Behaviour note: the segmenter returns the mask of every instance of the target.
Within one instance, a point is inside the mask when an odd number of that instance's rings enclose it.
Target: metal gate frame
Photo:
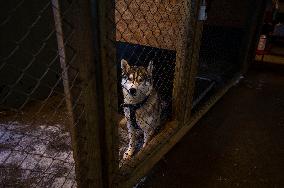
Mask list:
[[[198,109],[196,113],[191,114],[192,103],[198,64],[200,43],[202,35],[203,22],[197,20],[199,9],[200,0],[187,0],[190,6],[190,16],[187,23],[186,60],[178,65],[182,71],[176,72],[173,95],[174,97],[173,106],[174,120],[166,125],[171,131],[161,133],[152,141],[148,147],[120,169],[118,163],[118,140],[116,110],[117,106],[117,90],[116,86],[117,70],[115,55],[115,28],[114,13],[115,0],[91,0],[89,1],[77,1],[68,18],[71,23],[75,25],[74,30],[74,36],[71,42],[78,48],[77,57],[74,61],[79,67],[79,75],[82,82],[87,81],[89,83],[83,95],[84,112],[86,117],[83,122],[81,118],[82,112],[75,107],[69,110],[72,121],[75,126],[71,127],[72,142],[74,150],[74,156],[76,163],[76,174],[79,187],[130,187],[134,185],[185,135],[193,126],[235,83],[247,69],[249,60],[249,51],[256,47],[256,41],[252,40],[255,33],[255,27],[259,27],[266,0],[251,6],[256,6],[256,11],[251,13],[246,27],[249,31],[244,40],[241,55],[242,68],[235,76],[225,87],[210,97],[208,101]],[[75,91],[70,87],[71,98],[70,96],[71,104],[77,104],[71,96]]]

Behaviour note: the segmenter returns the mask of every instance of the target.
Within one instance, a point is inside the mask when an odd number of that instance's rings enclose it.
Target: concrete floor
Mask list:
[[[232,88],[205,116],[154,168],[144,183],[138,187],[147,188],[191,188],[202,187],[209,188],[216,187],[220,188],[225,187],[246,187],[269,188],[284,187],[284,69],[276,71],[265,69],[251,70],[243,80],[237,85]]]

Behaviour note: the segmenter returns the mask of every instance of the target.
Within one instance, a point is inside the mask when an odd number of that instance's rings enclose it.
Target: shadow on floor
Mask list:
[[[232,88],[204,117],[154,168],[147,178],[145,182],[138,186],[144,188],[158,187],[169,188],[174,188],[219,187],[259,187],[284,187],[284,82],[284,73],[279,71],[275,72],[270,70],[265,72],[263,68],[256,70],[251,70],[243,80],[237,85]]]

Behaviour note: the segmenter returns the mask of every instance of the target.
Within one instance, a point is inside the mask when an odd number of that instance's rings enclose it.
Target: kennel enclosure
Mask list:
[[[19,177],[16,183],[43,187],[53,185],[59,187],[69,186],[74,187],[130,187],[136,184],[191,128],[225,93],[245,73],[257,43],[258,33],[266,1],[253,0],[240,2],[219,0],[206,1],[202,0],[131,0],[107,1],[103,0],[79,1],[75,0],[28,2],[19,0],[4,3],[1,19],[1,29],[5,36],[1,42],[0,88],[1,146],[0,151],[3,157],[0,168],[1,172],[17,172]],[[142,141],[137,141],[136,152],[129,160],[123,160],[122,156],[129,141],[127,124],[119,124],[125,115],[123,110],[124,96],[122,92],[122,72],[120,63],[123,58],[132,66],[147,68],[149,62],[153,60],[152,84],[161,101],[161,125],[145,148]],[[206,4],[207,20],[200,19],[201,9]],[[26,168],[26,158],[33,158],[34,168]],[[35,148],[29,150],[16,146],[29,143]],[[0,183],[13,183],[9,176]],[[137,139],[143,135],[140,129],[137,133]],[[13,142],[4,136],[12,134]],[[59,169],[54,164],[61,164],[65,169]],[[47,164],[42,162],[43,158],[52,162]],[[46,169],[39,168],[46,165]],[[36,178],[35,173],[41,175]]]

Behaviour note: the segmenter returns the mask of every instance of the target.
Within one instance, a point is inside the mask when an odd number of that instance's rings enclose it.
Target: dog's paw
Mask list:
[[[127,152],[125,152],[123,156],[123,160],[129,160],[130,159],[132,155],[131,155]]]
[[[142,147],[143,148],[145,148],[147,145],[147,143],[144,143]]]
[[[133,156],[134,152],[134,148],[131,147],[127,149],[124,154],[123,157],[124,160],[128,160]]]

